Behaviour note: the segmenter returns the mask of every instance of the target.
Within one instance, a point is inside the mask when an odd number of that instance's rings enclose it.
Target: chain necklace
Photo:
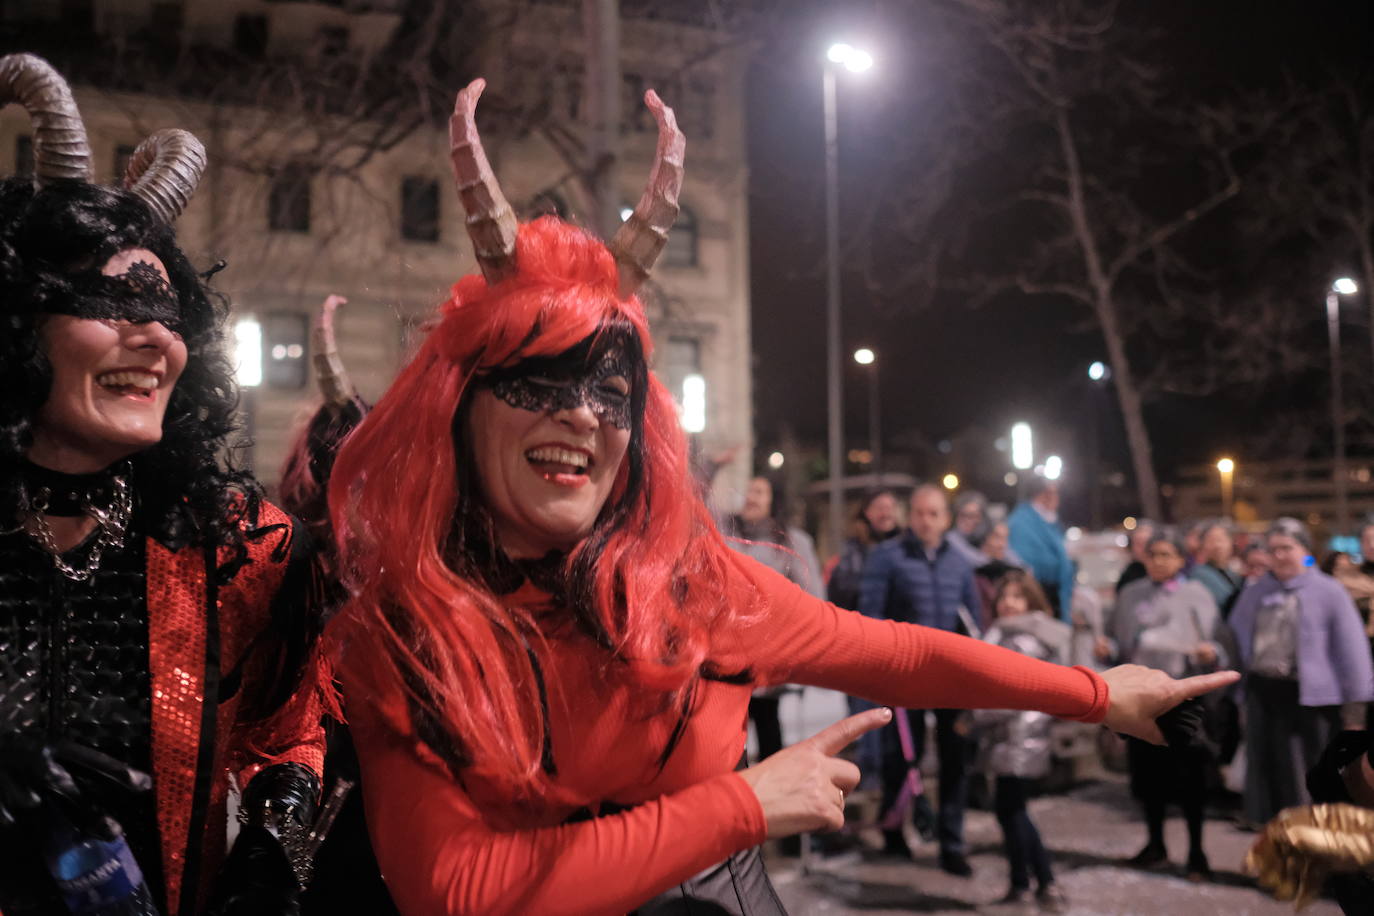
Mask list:
[[[113,494],[110,505],[104,508],[94,506],[88,496],[82,507],[84,513],[96,521],[100,531],[81,568],[73,566],[63,559],[52,531],[43,513],[47,509],[51,491],[43,486],[28,501],[29,514],[34,530],[30,533],[50,555],[57,570],[63,575],[76,582],[87,582],[98,569],[105,549],[123,549],[132,511],[132,496],[127,476],[118,475],[112,478]]]

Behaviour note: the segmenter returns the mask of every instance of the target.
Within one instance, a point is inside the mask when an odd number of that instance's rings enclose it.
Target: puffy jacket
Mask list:
[[[950,631],[961,631],[959,608],[965,608],[976,622],[981,615],[981,606],[974,581],[973,569],[964,558],[951,548],[947,540],[942,540],[933,558],[928,557],[924,545],[908,530],[901,536],[877,546],[871,551],[861,579],[859,611],[867,616],[914,623]]]

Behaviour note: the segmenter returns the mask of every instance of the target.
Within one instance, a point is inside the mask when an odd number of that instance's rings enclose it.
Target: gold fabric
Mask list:
[[[1374,810],[1347,804],[1320,804],[1285,809],[1266,826],[1244,861],[1247,872],[1257,875],[1260,885],[1270,890],[1279,900],[1294,900],[1297,909],[1302,909],[1318,896],[1328,875],[1335,872],[1374,871]]]

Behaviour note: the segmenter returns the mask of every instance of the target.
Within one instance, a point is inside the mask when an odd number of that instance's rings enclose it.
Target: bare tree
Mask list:
[[[1227,109],[1184,106],[1170,95],[1160,72],[1142,63],[1143,38],[1138,28],[1123,21],[1116,0],[945,0],[943,24],[964,55],[943,73],[948,101],[940,124],[926,123],[921,176],[913,190],[875,203],[870,217],[876,225],[897,226],[912,243],[905,250],[923,252],[894,277],[883,273],[890,265],[868,264],[870,282],[933,296],[949,290],[975,305],[1009,293],[1066,300],[1081,305],[1105,344],[1129,445],[1141,507],[1147,515],[1160,517],[1162,505],[1143,407],[1150,387],[1163,379],[1139,368],[1146,351],[1136,338],[1180,315],[1211,309],[1224,319],[1228,312],[1203,273],[1189,263],[1187,239],[1196,226],[1238,195],[1241,184],[1232,156],[1255,136],[1256,124],[1240,124]]]

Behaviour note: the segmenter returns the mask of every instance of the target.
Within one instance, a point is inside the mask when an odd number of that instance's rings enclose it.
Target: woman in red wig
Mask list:
[[[889,720],[888,709],[868,710],[744,770],[745,714],[754,687],[788,682],[818,685],[900,706],[1033,708],[1161,741],[1153,718],[1187,697],[1229,682],[1227,674],[1176,682],[1161,673],[1126,666],[1103,674],[1051,665],[947,633],[864,617],[818,600],[725,544],[692,483],[685,442],[669,392],[647,371],[652,343],[636,296],[676,214],[684,141],[669,109],[647,94],[660,131],[657,160],[644,198],[610,244],[549,217],[518,227],[482,152],[473,117],[481,80],[460,92],[451,126],[454,168],[482,274],[459,279],[423,347],[339,453],[330,486],[331,511],[353,597],[330,630],[360,760],[369,827],[383,873],[402,914],[678,913],[698,904],[720,913],[782,913],[755,851],[762,840],[841,826],[845,794],[858,782],[858,769],[834,756],[849,740]]]

